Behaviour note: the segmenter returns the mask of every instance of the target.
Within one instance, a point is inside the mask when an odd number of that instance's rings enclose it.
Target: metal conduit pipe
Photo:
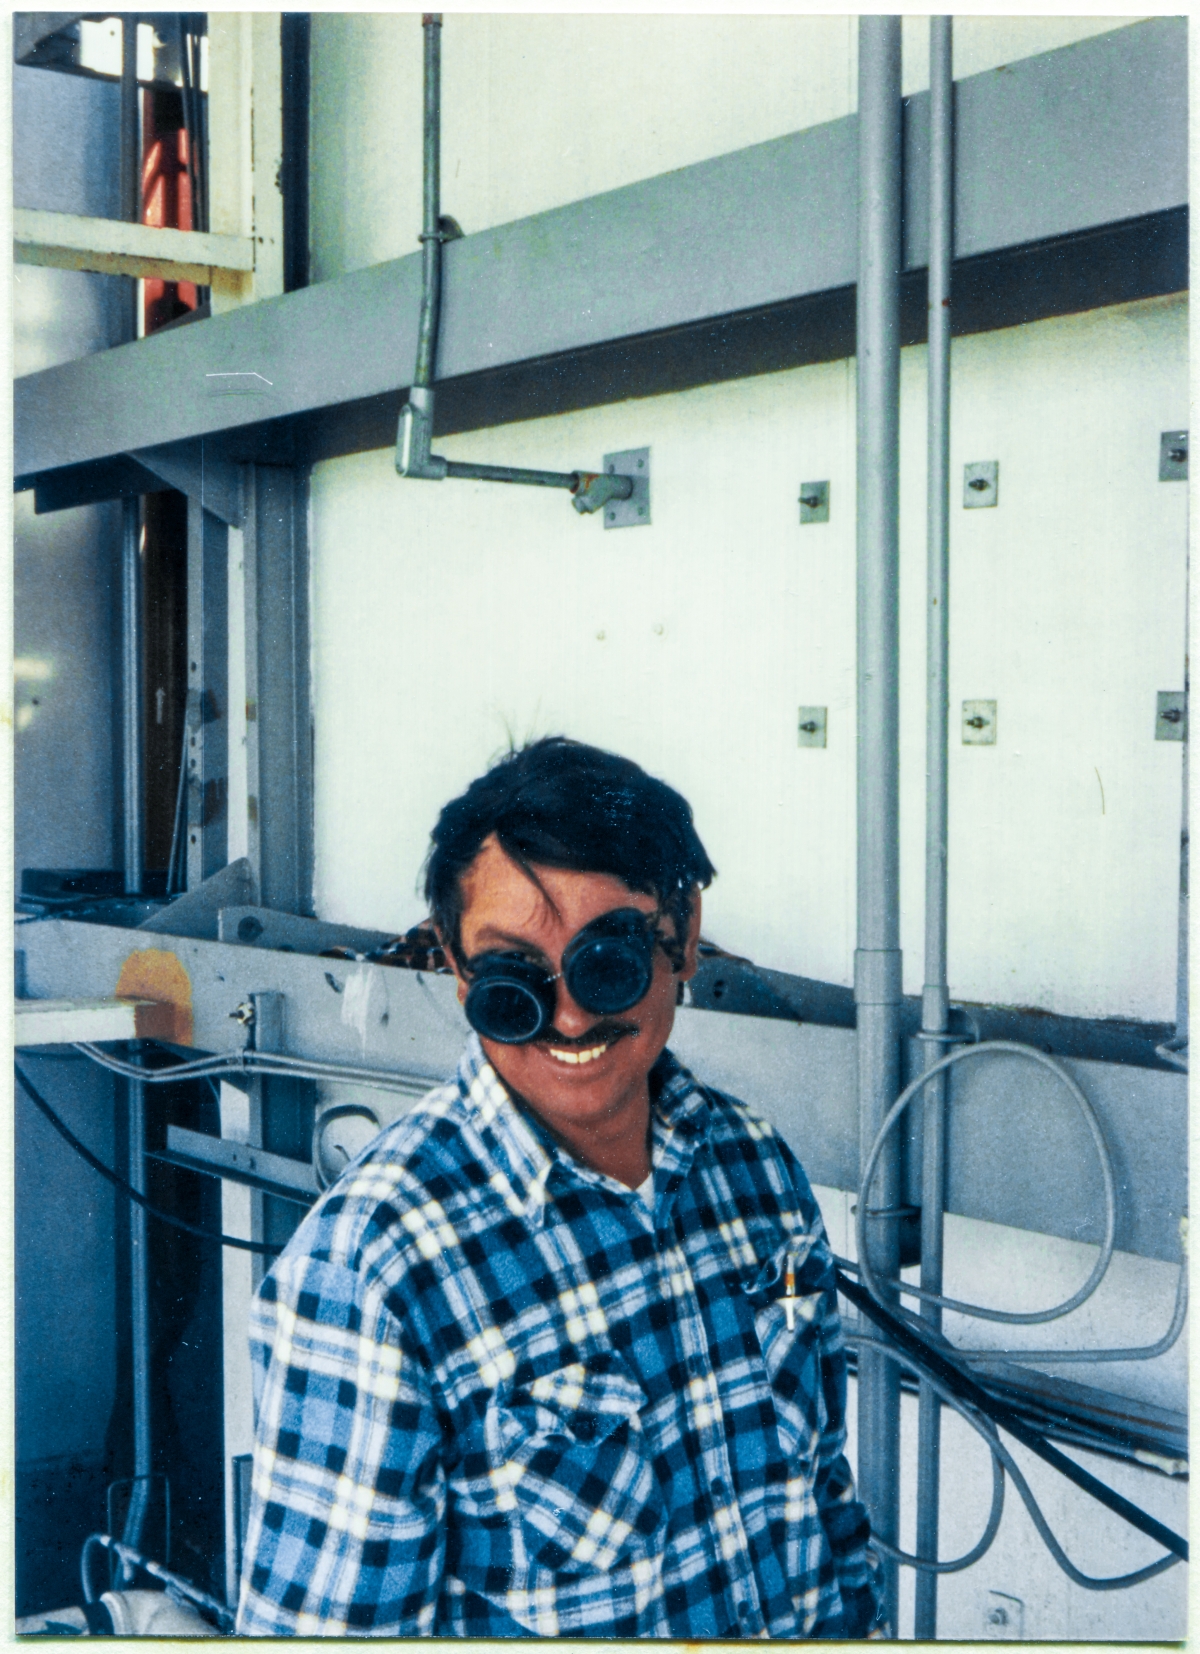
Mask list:
[[[864,1169],[876,1136],[899,1090],[901,967],[899,940],[898,546],[901,205],[901,22],[897,16],[863,16],[858,23],[859,236],[857,306],[857,945],[854,961],[860,1164]],[[899,1380],[897,1368],[877,1351],[863,1349],[858,1370],[858,1484],[874,1530],[893,1547],[897,1544],[899,1504]],[[876,1275],[887,1278],[898,1273],[899,1152],[893,1137],[878,1171],[878,1215],[866,1217],[865,1241]],[[887,1618],[895,1634],[898,1601],[896,1563],[884,1562]]]
[[[407,403],[400,412],[395,466],[401,476],[426,480],[463,479],[565,489],[572,493],[575,510],[591,515],[612,501],[632,498],[634,480],[628,476],[578,471],[565,473],[465,462],[451,462],[431,452],[435,404],[434,379],[441,305],[442,243],[462,236],[458,226],[440,213],[440,48],[442,21],[441,14],[423,14],[424,54],[423,105],[423,226],[420,238],[423,250],[423,280],[416,365]]]
[[[129,1211],[130,1231],[131,1359],[133,1390],[134,1463],[130,1503],[123,1530],[123,1543],[137,1549],[141,1543],[148,1505],[152,1470],[152,1444],[150,1382],[149,1265],[147,1250],[148,1238],[146,1212],[139,1204],[131,1203]],[[145,1119],[145,1086],[141,1080],[126,1079],[129,1140],[129,1183],[143,1196],[146,1190]],[[132,1571],[121,1565],[125,1584],[132,1578]]]
[[[931,1066],[943,1053],[949,1026],[947,954],[949,567],[949,492],[950,300],[953,241],[953,93],[951,16],[930,19],[930,139],[927,398],[927,611],[926,835],[924,939],[925,971],[922,1005],[925,1067]],[[943,1286],[946,1073],[931,1079],[924,1092],[922,1119],[921,1286],[939,1295]],[[938,1556],[941,1398],[924,1379],[919,1386],[917,1480],[917,1555],[933,1558]],[[936,1637],[937,1571],[920,1570],[915,1583],[914,1637],[927,1640]],[[921,1314],[935,1334],[941,1332],[942,1312],[936,1301],[922,1301]]]

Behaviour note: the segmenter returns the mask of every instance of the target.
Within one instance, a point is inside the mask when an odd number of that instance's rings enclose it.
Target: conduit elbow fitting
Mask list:
[[[607,473],[597,473],[576,472],[572,490],[574,510],[582,514],[590,514],[602,510],[606,504],[615,499],[626,500],[632,496],[634,481],[630,476]]]
[[[412,386],[409,399],[400,412],[396,457],[396,470],[401,476],[429,480],[443,480],[447,473],[447,460],[431,453],[434,401],[433,389],[421,386]]]

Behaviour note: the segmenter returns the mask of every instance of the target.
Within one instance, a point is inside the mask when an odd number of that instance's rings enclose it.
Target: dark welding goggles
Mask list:
[[[645,996],[652,982],[658,914],[647,914],[635,908],[622,908],[603,914],[580,930],[565,948],[558,976],[517,952],[488,952],[469,962],[467,969],[471,980],[464,1007],[469,1023],[481,1036],[499,1043],[518,1044],[534,1040],[553,1023],[557,994],[555,985],[561,975],[574,1002],[595,1015],[613,1015],[631,1008]]]

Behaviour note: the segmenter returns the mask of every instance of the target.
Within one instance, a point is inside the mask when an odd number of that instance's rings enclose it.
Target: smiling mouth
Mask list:
[[[589,1039],[589,1044],[576,1043],[572,1044],[564,1043],[539,1042],[548,1055],[561,1064],[575,1066],[587,1064],[603,1056],[608,1049],[626,1034],[631,1034],[636,1031],[628,1026],[604,1030],[598,1037],[595,1033],[585,1037]]]

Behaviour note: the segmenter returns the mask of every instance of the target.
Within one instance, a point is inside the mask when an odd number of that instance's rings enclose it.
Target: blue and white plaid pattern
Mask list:
[[[652,1071],[654,1211],[633,1191],[565,1155],[508,1093],[472,1035],[457,1075],[378,1137],[313,1209],[263,1284],[253,1316],[257,1438],[238,1627],[245,1634],[671,1637],[862,1636],[879,1618],[875,1560],[843,1450],[846,1377],[830,1253],[809,1184],[787,1145],[738,1101],[700,1085],[666,1052]],[[781,1304],[790,1260],[794,1273],[793,1329]]]

